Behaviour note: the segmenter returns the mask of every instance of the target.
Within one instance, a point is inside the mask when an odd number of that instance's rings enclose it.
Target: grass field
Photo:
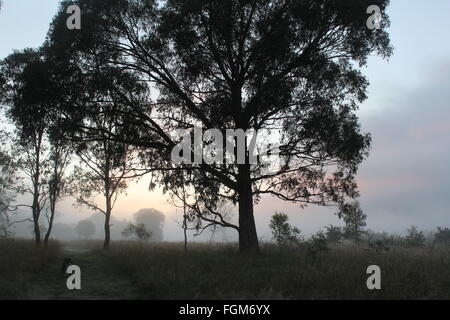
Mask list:
[[[450,299],[450,247],[419,248],[392,248],[387,252],[377,253],[362,247],[333,247],[313,258],[309,257],[303,249],[282,250],[270,245],[262,245],[261,256],[247,257],[239,255],[234,245],[220,245],[192,244],[188,253],[184,253],[182,244],[168,243],[139,245],[135,242],[114,242],[108,253],[101,250],[101,242],[52,243],[48,248],[35,248],[33,242],[22,240],[1,240],[0,245],[0,299]],[[60,268],[64,257],[71,257],[74,264],[80,266],[82,274],[82,289],[70,291],[66,287],[66,279]],[[370,265],[378,265],[381,269],[381,290],[368,290],[366,286],[366,268]]]

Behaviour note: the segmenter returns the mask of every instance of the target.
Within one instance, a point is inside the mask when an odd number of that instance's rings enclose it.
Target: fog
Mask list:
[[[367,216],[368,228],[377,231],[404,233],[409,226],[414,224],[423,230],[434,230],[438,226],[450,226],[449,170],[450,154],[450,104],[450,47],[445,30],[449,30],[448,10],[449,4],[445,1],[438,1],[432,6],[426,3],[403,1],[392,1],[388,11],[392,21],[390,32],[395,51],[389,62],[370,56],[368,66],[361,71],[370,79],[369,99],[361,105],[359,115],[363,131],[372,134],[372,148],[369,158],[363,163],[357,176],[361,193],[361,205]],[[5,57],[14,49],[39,46],[45,37],[50,22],[57,9],[58,0],[41,2],[28,1],[7,1],[1,13],[0,26],[0,56]],[[166,217],[164,225],[164,241],[183,241],[183,233],[180,225],[182,213],[172,206],[160,189],[148,191],[149,178],[145,177],[137,184],[132,184],[125,195],[120,197],[113,214],[112,230],[114,239],[121,238],[121,228],[132,220],[133,214],[143,208],[153,208],[162,212]],[[276,210],[288,213],[292,224],[297,226],[305,235],[309,235],[330,224],[343,225],[336,216],[336,208],[324,208],[311,206],[301,210],[298,205],[284,202],[271,197],[263,197],[254,209],[258,233],[261,239],[268,240],[271,236],[268,225],[271,216]],[[93,219],[96,224],[95,238],[103,238],[102,217],[84,208],[74,208],[70,198],[58,203],[54,234],[56,238],[78,238],[73,230],[78,221],[84,219]],[[218,230],[212,239],[219,241],[235,241],[238,234],[233,230]],[[13,226],[17,237],[32,237],[29,222]],[[206,230],[201,236],[195,237],[191,231],[189,241],[210,241],[212,232]],[[8,31],[12,24],[17,25],[18,37]],[[427,21],[418,27],[411,25],[411,21]],[[31,216],[27,214],[12,216],[13,220]],[[14,23],[20,14],[24,23]]]

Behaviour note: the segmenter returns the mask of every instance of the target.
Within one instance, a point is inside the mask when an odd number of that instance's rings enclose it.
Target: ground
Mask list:
[[[98,241],[64,243],[54,242],[47,248],[36,248],[31,241],[19,240],[1,240],[0,245],[0,299],[450,299],[450,247],[392,248],[388,251],[377,252],[364,247],[342,246],[334,247],[313,257],[308,255],[305,248],[282,250],[271,245],[263,245],[260,256],[245,257],[239,254],[235,245],[215,245],[199,244],[191,245],[189,252],[185,253],[182,244],[174,243],[150,244],[140,244],[136,242],[113,242],[110,250],[104,252]],[[64,257],[69,257],[81,268],[82,289],[69,291],[66,286],[66,279],[60,270]],[[378,265],[381,270],[381,290],[368,290],[366,284],[367,277],[366,270],[369,265]]]

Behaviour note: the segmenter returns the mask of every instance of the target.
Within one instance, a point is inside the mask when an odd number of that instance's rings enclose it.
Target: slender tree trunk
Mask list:
[[[182,176],[183,190],[182,188],[183,194],[183,224],[184,242],[184,251],[186,252],[188,251],[187,242],[187,224],[186,205],[186,195],[184,179],[184,172],[182,172]]]
[[[60,150],[61,145],[55,145],[52,164],[53,168],[53,176],[49,183],[49,191],[50,209],[51,213],[49,221],[48,229],[46,233],[44,241],[44,245],[47,246],[49,241],[50,236],[52,231],[53,224],[56,208],[56,203],[58,199],[61,180],[61,175],[59,171],[58,171],[61,164],[60,162],[61,152],[61,148]]]
[[[52,198],[54,197],[52,196],[50,207],[51,214],[50,217],[49,222],[48,229],[45,235],[44,241],[44,245],[47,246],[49,241],[49,240],[52,230],[54,218],[56,206],[56,199]]]
[[[32,211],[34,227],[35,242],[38,247],[41,243],[41,236],[39,222],[41,207],[40,209],[39,198],[40,194],[39,190],[40,176],[40,156],[42,141],[42,133],[39,133],[35,142],[34,148],[35,156],[35,170],[33,178],[33,198]]]
[[[35,242],[38,247],[41,243],[41,238],[39,222],[40,211],[39,202],[39,194],[38,187],[36,184],[34,187],[33,201],[32,210],[33,222],[35,241]]]
[[[239,165],[238,185],[239,193],[239,249],[242,254],[252,254],[259,253],[259,247],[253,209],[253,202],[252,187],[250,181],[250,168],[249,164]]]
[[[110,219],[112,211],[112,205],[111,200],[113,196],[113,193],[111,189],[111,181],[110,177],[111,163],[111,151],[110,146],[106,140],[104,142],[105,158],[104,185],[105,187],[106,205],[105,215],[104,232],[105,235],[103,248],[105,250],[109,249],[110,243]]]
[[[188,251],[187,242],[187,220],[186,213],[184,213],[183,218],[183,224],[184,240],[184,251],[186,252]]]

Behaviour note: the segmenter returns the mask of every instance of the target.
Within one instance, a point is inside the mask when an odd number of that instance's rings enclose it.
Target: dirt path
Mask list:
[[[35,275],[27,289],[27,294],[30,299],[100,299],[138,299],[139,295],[128,278],[124,277],[119,277],[110,270],[107,266],[102,252],[94,251],[88,249],[74,248],[67,247],[62,249],[58,261],[52,261],[51,267],[40,270]],[[62,274],[62,263],[65,257],[72,259],[72,263],[79,266],[81,270],[81,290],[68,290],[66,284],[66,276]]]

